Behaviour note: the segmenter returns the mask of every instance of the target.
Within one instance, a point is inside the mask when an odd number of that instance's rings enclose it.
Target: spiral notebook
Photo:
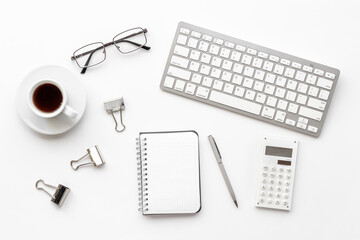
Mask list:
[[[184,214],[197,213],[201,208],[200,184],[199,147],[198,134],[194,131],[177,131],[173,132],[141,132],[137,140],[139,181],[139,210],[143,215],[164,214]]]

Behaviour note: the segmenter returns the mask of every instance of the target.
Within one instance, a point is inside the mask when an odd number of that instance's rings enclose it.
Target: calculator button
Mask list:
[[[282,185],[282,181],[278,181],[278,185]]]
[[[285,169],[281,168],[279,170],[280,172],[284,172],[282,171]]]
[[[283,188],[279,187],[276,189],[280,192],[283,190],[281,189]]]
[[[289,202],[285,201],[283,203],[285,206],[289,204],[287,203]]]
[[[267,182],[266,179],[262,179],[262,183],[266,183]]]
[[[273,171],[276,171],[276,168],[274,167],[273,166],[271,170]]]
[[[274,196],[273,195],[271,192],[267,195],[270,197]]]
[[[280,203],[279,199],[278,201],[277,199],[275,202],[276,205],[279,205]]]
[[[289,175],[287,175],[286,178],[289,179],[292,177]]]
[[[289,188],[285,188],[285,192],[289,192]]]
[[[263,197],[262,199],[261,197],[260,202],[263,203],[264,201]]]
[[[270,173],[271,178],[274,178],[275,176],[276,175],[272,173],[271,175]]]
[[[291,184],[288,182],[285,183],[287,187],[288,186]]]
[[[287,172],[290,173],[291,173],[291,169],[287,169]]]
[[[262,191],[260,195],[263,196],[265,196],[265,192]]]
[[[282,195],[278,193],[276,196],[278,198],[282,197],[280,196]]]
[[[270,184],[274,184],[274,180],[272,178],[270,181]]]
[[[261,188],[263,190],[267,189],[266,188],[265,185],[262,185]]]
[[[284,177],[282,176],[284,175],[280,174],[277,176],[281,179]]]
[[[271,185],[269,188],[270,191],[273,191],[273,187]]]
[[[284,196],[284,199],[288,199],[288,195],[286,193]]]
[[[267,168],[269,167],[265,166],[263,167],[264,171],[267,171],[269,169]]]
[[[267,203],[268,202],[270,205],[272,203],[272,199],[268,199]]]
[[[265,172],[263,172],[262,176],[265,177],[267,177],[267,173]]]

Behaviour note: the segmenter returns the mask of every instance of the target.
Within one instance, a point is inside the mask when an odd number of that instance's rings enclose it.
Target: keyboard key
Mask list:
[[[259,52],[258,55],[260,57],[266,59],[268,58],[268,54],[263,52]]]
[[[278,76],[276,81],[276,85],[283,87],[285,86],[286,82],[286,78]]]
[[[190,65],[189,69],[196,72],[199,70],[200,64],[197,62],[191,62]]]
[[[183,35],[180,34],[177,39],[177,43],[184,45],[185,45],[187,41],[187,37]]]
[[[333,80],[335,79],[335,74],[327,72],[325,73],[325,77],[326,77]]]
[[[205,65],[201,65],[200,72],[201,73],[205,75],[208,75],[210,72],[210,66]]]
[[[181,56],[186,57],[189,55],[189,49],[185,47],[178,45],[176,45],[174,49],[174,53]]]
[[[253,66],[257,68],[261,68],[263,61],[263,60],[258,58],[254,58],[252,65]]]
[[[288,103],[287,101],[279,99],[281,100],[278,101],[277,108],[278,108],[282,110],[286,110]]]
[[[244,52],[246,48],[245,47],[240,45],[236,45],[236,50],[238,50],[242,52]]]
[[[291,103],[290,102],[288,109],[288,111],[293,113],[296,114],[298,110],[298,106],[299,107],[297,104]]]
[[[245,98],[250,100],[254,100],[255,96],[256,93],[254,91],[250,90],[246,90],[245,97]]]
[[[245,76],[252,77],[254,73],[254,68],[253,68],[246,66],[244,70],[244,73],[243,73]]]
[[[264,83],[262,82],[256,81],[254,85],[254,90],[256,90],[260,92],[262,92],[264,87]]]
[[[268,95],[273,95],[274,91],[275,91],[275,87],[271,85],[269,85],[267,84],[265,88],[265,93],[270,94]]]
[[[201,33],[194,31],[192,31],[191,34],[191,36],[193,36],[197,38],[200,38],[201,37]]]
[[[207,41],[212,41],[212,37],[208,35],[204,34],[202,37],[202,39],[206,40]]]
[[[275,65],[274,72],[277,74],[282,75],[284,70],[284,67],[281,65],[277,65],[279,64]]]
[[[243,85],[243,86],[248,88],[252,88],[253,82],[253,80],[249,78],[245,78]]]
[[[186,34],[186,35],[190,34],[190,30],[186,28],[180,28],[180,32]]]
[[[307,100],[307,96],[300,94],[299,93],[296,101],[296,102],[300,104],[305,105]]]
[[[265,70],[271,72],[273,68],[273,64],[274,65],[272,62],[266,61],[265,62],[263,68]]]
[[[236,64],[238,63],[234,64],[233,71],[237,73],[241,74],[244,66],[241,64]]]
[[[323,113],[319,111],[315,110],[302,106],[301,106],[299,111],[299,115],[309,118],[319,121],[321,121],[321,120]]]
[[[258,93],[255,100],[257,100],[255,101],[263,104],[264,102],[265,104],[266,96],[265,94]]]
[[[275,107],[277,102],[277,98],[269,96],[267,99],[266,104],[272,107]]]
[[[218,67],[220,67],[222,60],[222,59],[217,57],[213,57],[212,60],[211,65]]]
[[[295,126],[296,122],[295,121],[290,119],[286,119],[285,123],[292,126]]]
[[[233,77],[233,78],[232,82],[238,85],[241,85],[243,78],[242,76],[238,75],[235,74]]]
[[[230,56],[231,60],[235,61],[239,61],[241,56],[241,53],[236,51],[232,51],[231,58]]]
[[[218,55],[220,48],[219,46],[215,45],[212,44],[210,47],[209,53],[213,54],[214,55]]]
[[[230,50],[226,48],[222,48],[220,52],[220,56],[224,58],[229,58],[230,54]]]
[[[189,60],[181,57],[179,57],[175,55],[173,55],[170,62],[171,64],[184,68],[188,68],[189,62]]]
[[[224,92],[231,94],[232,94],[234,89],[234,85],[227,83],[226,83],[224,87]]]
[[[307,84],[300,83],[297,89],[297,91],[305,94],[307,92],[308,86]]]
[[[186,80],[189,80],[191,75],[191,72],[175,67],[171,66],[169,66],[167,74],[171,76],[172,76]]]
[[[318,129],[317,127],[312,126],[308,126],[308,131],[310,131],[316,133],[317,133]]]
[[[204,99],[207,99],[209,94],[209,89],[199,86],[196,93],[196,96]]]
[[[223,84],[223,82],[218,80],[215,80],[214,83],[213,88],[217,90],[222,90]]]
[[[275,95],[275,96],[280,98],[284,98],[286,91],[285,89],[281,88],[276,88]]]
[[[225,60],[223,62],[222,68],[226,70],[230,70],[232,66],[233,63],[231,61]]]
[[[276,76],[273,74],[267,73],[265,80],[265,82],[272,83],[273,84],[275,80]]]
[[[267,107],[264,107],[261,115],[262,116],[269,119],[273,119],[275,113],[275,109]]]
[[[320,110],[325,110],[326,104],[326,103],[327,102],[323,101],[313,98],[309,98],[308,104],[306,104],[310,107]]]
[[[327,100],[329,96],[330,92],[325,90],[321,90],[319,96],[320,99]]]
[[[288,90],[286,97],[287,100],[291,101],[295,101],[297,94],[295,92],[289,91]]]
[[[276,62],[280,61],[279,60],[279,57],[271,55],[270,54],[269,60]]]
[[[209,44],[209,43],[202,41],[201,41],[199,45],[199,48],[198,49],[205,52],[208,50]]]
[[[317,77],[314,75],[308,74],[306,81],[307,83],[311,84],[315,84]]]
[[[287,88],[293,90],[295,90],[297,85],[297,82],[293,80],[289,80],[287,84]]]
[[[301,69],[302,64],[301,66],[301,64],[296,62],[292,62],[291,66],[298,69]]]
[[[281,59],[280,62],[282,64],[289,66],[290,64],[290,60],[285,59]]]
[[[195,93],[196,85],[191,83],[187,83],[186,86],[185,93],[192,95]]]
[[[303,68],[303,70],[311,73],[313,70],[313,68],[309,66],[304,65]]]
[[[231,80],[232,74],[232,73],[225,71],[223,71],[221,78],[223,80],[229,82]]]
[[[214,41],[216,44],[222,45],[224,41],[221,39],[215,38]]]
[[[295,79],[300,81],[304,81],[305,79],[306,73],[305,73],[301,71],[297,71],[296,74]]]
[[[306,129],[307,125],[302,123],[298,122],[296,126],[297,127],[302,129]]]
[[[325,79],[320,77],[317,82],[317,86],[330,90],[332,87],[333,82],[330,80]]]
[[[210,96],[209,100],[222,104],[241,110],[257,115],[259,115],[262,107],[262,105],[243,99],[239,98],[213,90],[210,95]]]
[[[247,49],[247,53],[248,53],[252,55],[256,55],[257,54],[257,50],[256,50],[249,48]]]
[[[301,117],[299,117],[298,122],[305,124],[308,124],[308,119]]]
[[[201,75],[194,73],[192,76],[192,77],[191,81],[195,83],[200,84],[202,77]]]
[[[199,60],[200,56],[200,52],[195,50],[191,50],[190,57],[191,59],[195,60]]]
[[[207,87],[211,87],[213,79],[208,77],[204,77],[202,83],[202,85]]]
[[[212,68],[211,72],[211,76],[215,78],[220,78],[221,72],[221,70],[216,68]]]
[[[319,69],[315,69],[314,72],[316,74],[322,76],[324,75],[324,71],[323,71]]]
[[[309,89],[308,93],[310,96],[317,97],[319,90],[319,88],[311,86]],[[325,100],[327,100],[326,98]]]
[[[293,78],[295,74],[295,70],[291,68],[286,68],[284,75],[289,78]]]
[[[241,97],[243,97],[244,93],[245,93],[245,89],[241,87],[237,86],[238,87],[235,87],[234,95]]]
[[[263,80],[264,78],[265,72],[264,72],[260,70],[256,70],[255,73],[254,78],[258,79],[259,80]]]
[[[176,80],[175,86],[174,89],[179,91],[183,91],[185,84],[185,82],[181,80]]]
[[[198,40],[194,38],[189,38],[188,45],[189,47],[193,48],[197,48]]]
[[[203,53],[201,56],[201,57],[200,61],[204,63],[209,64],[211,59],[211,56],[208,54]]]
[[[242,58],[241,63],[245,64],[250,65],[252,58],[251,56],[247,55],[244,54]]]
[[[225,44],[226,47],[230,48],[234,48],[235,46],[235,44],[231,42],[226,41]]]
[[[172,88],[175,80],[173,77],[166,76],[165,80],[164,81],[164,86],[168,88]]]
[[[279,122],[284,122],[286,115],[286,113],[282,111],[277,111],[275,116],[275,120]]]

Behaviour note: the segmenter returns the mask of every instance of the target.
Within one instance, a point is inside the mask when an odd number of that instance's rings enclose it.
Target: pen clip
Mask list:
[[[213,147],[214,152],[215,156],[217,154],[219,158],[218,160],[217,158],[218,163],[219,163],[223,162],[221,161],[222,159],[221,155],[215,140],[212,136],[213,135],[209,135],[208,138],[210,142]],[[216,154],[215,152],[216,149]]]

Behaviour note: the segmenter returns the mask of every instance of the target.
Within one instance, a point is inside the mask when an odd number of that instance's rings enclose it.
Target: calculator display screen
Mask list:
[[[277,164],[278,163],[280,165],[292,166],[291,165],[291,161],[278,160]]]
[[[265,155],[273,156],[286,157],[291,158],[292,156],[292,149],[288,148],[284,148],[271,146],[266,146]]]

